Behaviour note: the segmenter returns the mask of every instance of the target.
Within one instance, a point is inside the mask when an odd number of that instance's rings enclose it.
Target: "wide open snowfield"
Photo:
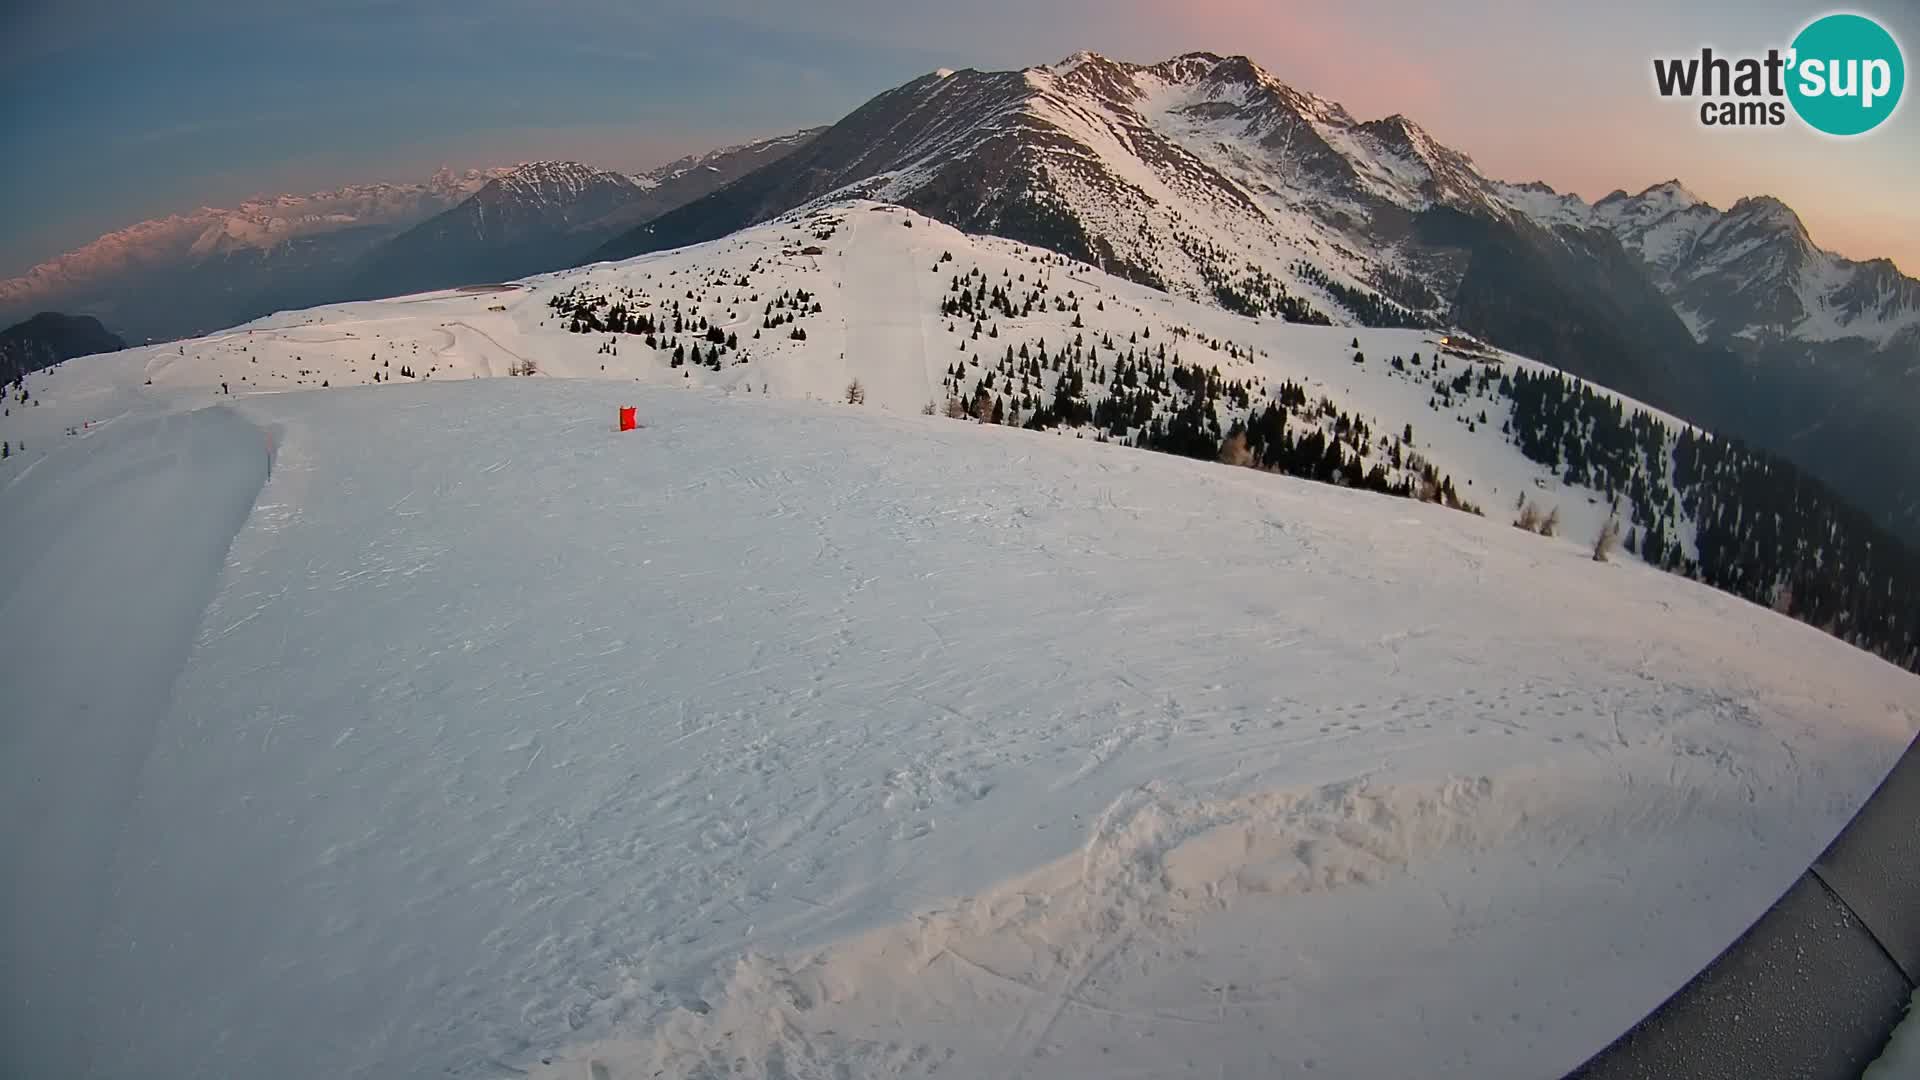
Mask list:
[[[501,379],[242,397],[232,411],[159,419],[137,385],[67,398],[112,419],[9,474],[0,495],[0,631],[14,659],[0,687],[0,876],[5,876],[3,1073],[78,1076],[1194,1076],[1549,1076],[1578,1063],[1678,987],[1766,907],[1838,831],[1920,728],[1920,681],[1813,629],[1636,563],[1594,565],[1577,539],[1549,540],[1455,511],[1067,438],[842,406],[588,381]],[[631,402],[647,428],[614,434],[614,408]]]

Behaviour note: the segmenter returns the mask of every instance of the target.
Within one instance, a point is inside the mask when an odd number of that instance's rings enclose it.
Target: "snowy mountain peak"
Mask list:
[[[897,203],[965,229],[1039,244],[1094,267],[1247,316],[1374,326],[1459,326],[1502,344],[1551,353],[1564,364],[1696,411],[1712,396],[1675,376],[1695,342],[1858,339],[1877,349],[1899,341],[1920,318],[1902,281],[1807,257],[1799,223],[1764,202],[1743,207],[1729,219],[1674,179],[1592,204],[1544,185],[1495,182],[1405,112],[1359,122],[1338,103],[1288,85],[1248,57],[1193,51],[1141,65],[1089,51],[1020,71],[962,71],[944,78],[923,77],[872,98],[787,162],[621,236],[592,257],[614,260],[711,239],[795,209],[857,196]]]
[[[483,198],[518,197],[522,198],[575,200],[592,187],[609,187],[624,190],[637,190],[639,186],[634,179],[625,175],[570,161],[537,161],[518,165],[505,175],[493,181],[477,196]]]
[[[1411,119],[1401,114],[1395,114],[1386,118],[1357,125],[1358,129],[1373,137],[1383,148],[1419,162],[1433,174],[1436,181],[1445,180],[1455,188],[1457,194],[1464,195],[1471,189],[1484,188],[1484,182],[1467,154],[1442,145]]]
[[[488,180],[503,173],[501,169],[469,169],[457,171],[443,164],[430,177],[426,184],[430,191],[453,198],[464,197],[476,190]]]
[[[1773,349],[1807,358],[1811,347],[1847,339],[1872,350],[1920,347],[1920,282],[1904,276],[1887,260],[1856,262],[1817,247],[1797,212],[1774,196],[1744,197],[1722,212],[1675,179],[1652,185],[1635,195],[1617,189],[1589,207],[1569,195],[1551,202],[1508,185],[1507,202],[1539,221],[1609,229],[1628,252],[1638,256],[1696,339],[1748,352]]]
[[[1090,63],[1098,65],[1111,63],[1107,58],[1096,52],[1088,50],[1080,50],[1052,64],[1042,65],[1037,69],[1056,76],[1065,76]]]
[[[1650,185],[1636,195],[1629,196],[1623,191],[1616,191],[1601,201],[1602,204],[1619,199],[1630,199],[1644,203],[1654,203],[1678,209],[1703,202],[1677,178]]]
[[[575,161],[563,160],[538,160],[519,164],[511,169],[502,179],[518,181],[549,181],[555,179],[589,179],[602,175],[616,175],[601,169]]]
[[[1279,82],[1246,55],[1238,54],[1223,56],[1207,52],[1186,54],[1174,60],[1174,71],[1190,76],[1196,72],[1201,80],[1218,84],[1235,83],[1250,85],[1280,86]]]
[[[1679,201],[1694,202],[1701,201],[1679,179],[1675,178],[1650,186],[1640,194],[1642,199],[1656,194]]]
[[[1138,89],[1133,80],[1134,65],[1116,61],[1095,52],[1079,52],[1055,64],[1028,70],[1029,84],[1042,93],[1049,91],[1088,96],[1112,102],[1128,101],[1138,96]]]
[[[776,174],[624,237],[595,256],[609,259],[703,239],[818,201],[857,196],[898,202],[966,227],[1029,240],[1186,296],[1223,302],[1242,312],[1344,321],[1383,317],[1411,326],[1442,320],[1447,283],[1411,284],[1406,264],[1373,237],[1376,222],[1398,221],[1440,205],[1510,216],[1513,212],[1467,156],[1444,145],[1403,114],[1361,124],[1337,102],[1289,86],[1246,56],[1194,51],[1145,65],[1082,51],[1057,62],[1010,72],[960,72],[945,78],[924,77],[869,100]],[[1381,288],[1390,281],[1399,299],[1382,299]]]
[[[1698,340],[1724,344],[1744,352],[1773,350],[1776,355],[1797,356],[1795,363],[1812,362],[1814,346],[1847,339],[1872,350],[1920,347],[1920,283],[1901,274],[1889,260],[1856,262],[1817,247],[1797,212],[1774,196],[1743,197],[1723,212],[1695,198],[1675,181],[1633,196],[1612,195],[1593,206],[1593,221],[1615,232],[1627,250],[1639,254]]]
[[[1738,265],[1748,282],[1771,281],[1777,284],[1798,273],[1818,252],[1798,215],[1778,199],[1764,196],[1739,199],[1729,210],[1713,219],[1697,240],[1696,275],[1704,268]]]
[[[1700,236],[1722,218],[1722,213],[1693,194],[1675,179],[1648,187],[1635,196],[1618,189],[1589,207],[1579,204],[1572,216],[1576,225],[1601,227],[1614,233],[1626,250],[1639,256],[1649,268],[1656,283],[1668,287],[1681,267],[1694,257]]]
[[[1150,65],[1133,65],[1135,71],[1171,84],[1182,85],[1198,84],[1260,86],[1272,89],[1286,89],[1285,85],[1248,56],[1241,54],[1223,55],[1207,51],[1188,52]]]
[[[1649,187],[1634,196],[1617,189],[1594,204],[1593,209],[1598,220],[1610,226],[1643,227],[1675,213],[1681,213],[1702,207],[1712,209],[1677,180],[1670,180]]]
[[[1810,239],[1803,222],[1794,210],[1776,197],[1763,195],[1740,198],[1727,212],[1727,218],[1740,219],[1753,226],[1783,230],[1810,244]]]

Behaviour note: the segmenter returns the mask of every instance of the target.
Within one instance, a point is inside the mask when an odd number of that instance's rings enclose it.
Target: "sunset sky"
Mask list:
[[[1714,48],[1737,54],[1781,46],[1825,5],[1751,0],[1739,15],[1670,0],[1458,0],[1445,4],[1375,0],[944,0],[829,0],[776,6],[760,0],[420,0],[166,0],[10,0],[0,13],[0,239],[0,274],[10,274],[132,221],[266,192],[313,190],[349,182],[420,179],[438,165],[478,166],[557,156],[631,169],[718,144],[831,122],[875,94],[937,67],[1008,68],[1053,61],[1082,48],[1143,62],[1193,50],[1248,54],[1285,81],[1343,102],[1360,119],[1404,112],[1498,178],[1543,181],[1591,198],[1676,177],[1717,206],[1749,194],[1775,194],[1799,210],[1818,243],[1857,258],[1885,256],[1920,274],[1920,112],[1911,101],[1873,136],[1832,140],[1799,127],[1728,132],[1702,129],[1692,106],[1656,97],[1651,87],[1651,58]],[[1920,4],[1886,0],[1856,9],[1889,25],[1914,61]]]

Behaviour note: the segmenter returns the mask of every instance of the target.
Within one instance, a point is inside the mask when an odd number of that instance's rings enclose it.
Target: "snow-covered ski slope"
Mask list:
[[[1550,540],[1442,507],[1073,438],[917,415],[959,349],[936,308],[951,278],[994,242],[933,262],[956,237],[863,207],[811,256],[768,294],[806,287],[822,305],[718,373],[553,327],[545,298],[587,281],[679,280],[673,259],[755,258],[752,233],[712,248],[540,280],[522,292],[403,300],[292,315],[210,340],[73,361],[29,380],[38,401],[4,418],[28,451],[0,464],[0,638],[17,661],[0,684],[3,1073],[177,1076],[1542,1076],[1575,1066],[1677,988],[1760,913],[1840,829],[1920,728],[1920,680],[1814,629],[1633,561],[1594,564],[1580,538]],[[1260,375],[1321,381],[1379,411],[1427,392],[1375,367],[1393,338],[1360,332],[1368,364],[1350,365],[1352,332],[1271,328],[1213,315]],[[1435,420],[1431,453],[1457,476],[1511,491],[1533,477],[1505,444]],[[344,389],[376,353],[434,377]],[[916,325],[835,297],[891,289],[886,305],[935,304]],[[592,375],[447,382],[528,357],[548,373]],[[1082,321],[1154,302],[1116,289]],[[864,408],[825,400],[855,376],[871,387]],[[647,426],[616,434],[614,410],[630,403]],[[243,525],[219,517],[258,488]]]
[[[232,546],[170,697],[116,707],[152,728],[132,791],[90,790],[90,775],[28,777],[50,802],[28,845],[45,854],[104,833],[76,808],[125,807],[90,878],[8,873],[20,896],[44,881],[106,881],[95,942],[35,976],[7,1044],[30,1051],[71,1017],[61,1072],[91,1075],[591,1075],[589,1057],[615,1076],[757,1075],[1208,1076],[1548,1075],[1578,1062],[1680,984],[1766,906],[1862,801],[1920,723],[1915,679],[1808,627],[1636,564],[1595,565],[1581,551],[1443,508],[1089,442],[851,407],[559,380],[491,381],[244,398],[239,411],[277,438],[273,472]],[[98,685],[9,677],[10,736],[89,721],[78,706],[120,676],[103,669]],[[4,612],[9,632],[61,634],[40,648],[85,654],[92,632],[53,620],[94,584],[73,572],[37,612],[16,591]],[[140,548],[191,526],[158,508],[92,542]],[[44,458],[34,475],[59,480],[81,449],[121,438],[129,419]],[[103,506],[134,497],[146,470],[88,489]],[[77,984],[84,1008],[42,1017],[30,1002]],[[614,434],[613,407],[631,400],[649,426]],[[14,942],[52,929],[10,924]]]
[[[1303,387],[1311,404],[1292,424],[1296,433],[1311,429],[1321,399],[1371,426],[1376,462],[1412,427],[1400,449],[1428,460],[1492,518],[1510,520],[1520,494],[1562,515],[1562,537],[1587,545],[1610,515],[1608,499],[1524,458],[1500,430],[1512,402],[1479,392],[1438,405],[1435,390],[1464,372],[1552,369],[1512,354],[1487,350],[1484,362],[1442,353],[1439,333],[1300,325],[1250,319],[1124,281],[1051,252],[996,238],[969,235],[896,206],[857,201],[822,204],[707,244],[503,285],[283,313],[201,339],[139,349],[34,376],[30,383],[45,400],[98,391],[102,368],[113,362],[147,393],[207,402],[266,391],[506,375],[531,359],[543,376],[603,378],[806,399],[842,400],[850,380],[862,381],[868,408],[909,413],[944,408],[950,392],[967,399],[986,377],[997,391],[1016,382],[991,372],[1011,352],[1088,348],[1108,372],[1123,354],[1213,369],[1246,385],[1256,408],[1288,381]],[[572,317],[554,308],[555,300],[586,301],[600,318],[615,304],[659,322],[655,349],[638,333],[569,333]],[[973,318],[941,313],[956,280],[1014,295],[1015,316],[980,311],[981,335],[972,336]],[[0,436],[43,449],[59,431],[20,409],[0,421]],[[721,351],[719,367],[671,363],[674,346]],[[710,344],[696,326],[700,317],[734,337],[735,346]],[[1670,516],[1674,542],[1690,549],[1691,525],[1678,509]],[[1048,368],[1031,388],[1047,400],[1059,373]],[[1097,402],[1109,388],[1088,378],[1087,396]],[[1677,433],[1684,423],[1648,408]],[[670,330],[676,304],[687,328]],[[1222,426],[1246,414],[1221,409]],[[106,405],[80,411],[99,420]]]

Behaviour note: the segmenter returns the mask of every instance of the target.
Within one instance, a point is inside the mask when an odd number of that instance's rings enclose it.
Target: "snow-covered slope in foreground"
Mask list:
[[[1809,627],[1634,563],[1594,564],[1582,550],[1452,510],[1088,441],[839,405],[593,381],[500,379],[243,397],[228,421],[150,422],[144,405],[68,441],[0,491],[0,631],[15,662],[1,685],[6,956],[5,1050],[22,1075],[541,1076],[1540,1076],[1572,1067],[1680,985],[1762,911],[1862,802],[1920,725],[1920,682]],[[194,468],[197,445],[275,461],[222,563],[201,504],[172,501],[155,479],[245,493],[259,478]],[[209,564],[210,604],[149,611],[114,559],[176,549],[155,583]],[[154,665],[176,638],[185,657],[170,692],[111,697],[122,668],[84,664],[104,631]],[[637,404],[646,428],[611,431],[621,404]]]

